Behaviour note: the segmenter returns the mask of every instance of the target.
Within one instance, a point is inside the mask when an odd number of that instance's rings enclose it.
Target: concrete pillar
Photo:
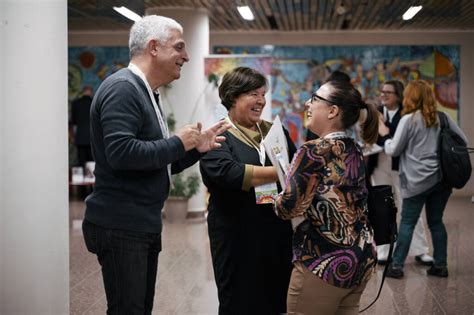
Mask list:
[[[165,109],[167,113],[173,112],[177,122],[176,127],[177,129],[186,124],[195,123],[199,121],[203,123],[204,127],[208,127],[212,122],[209,118],[204,101],[204,90],[210,88],[204,74],[204,58],[209,54],[209,18],[206,10],[193,8],[169,8],[158,7],[146,9],[146,15],[150,15],[154,14],[169,17],[174,19],[183,26],[186,45],[190,58],[190,62],[186,63],[183,68],[181,74],[181,78],[171,83],[169,88],[162,89],[162,97]],[[205,202],[205,186],[201,184],[200,192],[189,201],[188,212],[197,212],[204,211],[206,207]],[[188,171],[200,173],[196,165]]]
[[[0,7],[0,296],[0,314],[69,314],[69,246],[68,203],[67,94],[68,89],[67,66],[67,0],[0,0]]]

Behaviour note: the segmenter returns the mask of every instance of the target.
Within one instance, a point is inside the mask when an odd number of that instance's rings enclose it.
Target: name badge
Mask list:
[[[256,204],[272,204],[277,196],[278,193],[276,181],[272,183],[265,184],[258,186],[256,186],[255,189],[256,200]]]

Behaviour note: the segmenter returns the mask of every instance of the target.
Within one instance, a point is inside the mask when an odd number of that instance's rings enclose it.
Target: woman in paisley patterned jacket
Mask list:
[[[364,103],[360,94],[349,82],[329,81],[320,87],[305,104],[308,116],[308,128],[313,132],[320,135],[319,139],[306,142],[298,151],[293,158],[286,181],[286,189],[276,198],[275,209],[279,217],[286,220],[303,215],[305,220],[296,227],[293,236],[293,269],[287,299],[288,314],[331,314],[335,313],[354,314],[358,312],[359,300],[368,280],[374,271],[376,263],[376,249],[373,240],[373,230],[367,223],[367,194],[364,162],[361,148],[344,131],[358,121],[362,109],[367,110],[367,117],[362,126],[362,137],[366,143],[374,143],[377,137],[378,113],[374,105]]]

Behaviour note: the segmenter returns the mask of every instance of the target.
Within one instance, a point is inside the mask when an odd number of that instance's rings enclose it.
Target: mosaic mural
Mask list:
[[[95,92],[102,81],[108,76],[118,70],[128,65],[129,61],[129,53],[128,47],[70,47],[68,53],[68,61],[69,59],[68,73],[69,101],[75,100],[84,85],[91,85]]]
[[[301,47],[264,45],[266,46],[239,46],[235,47],[221,46],[214,48],[214,53],[221,54],[260,54],[273,56],[271,75],[272,81],[272,107],[273,115],[279,115],[283,122],[290,131],[292,137],[295,142],[302,143],[304,136],[303,124],[304,116],[304,103],[333,70],[342,70],[350,75],[353,83],[359,90],[367,101],[378,103],[379,89],[384,81],[394,79],[399,80],[406,84],[409,80],[424,79],[432,83],[441,110],[445,111],[457,120],[459,104],[459,80],[460,50],[458,45],[442,46],[305,46]]]
[[[460,49],[459,45],[432,46],[304,46],[300,47],[264,45],[266,46],[222,46],[214,47],[214,54],[241,54],[267,56],[272,57],[245,58],[240,60],[224,55],[222,59],[216,58],[206,63],[206,77],[216,83],[223,73],[238,65],[254,67],[266,74],[271,73],[271,83],[272,115],[279,115],[297,144],[304,140],[304,103],[333,70],[342,70],[349,74],[353,83],[368,101],[377,102],[380,86],[385,80],[396,79],[404,83],[416,79],[425,79],[432,83],[440,108],[458,120]],[[129,64],[128,47],[70,47],[69,52],[69,100],[71,101],[77,97],[84,85],[92,85],[95,91],[106,76]]]

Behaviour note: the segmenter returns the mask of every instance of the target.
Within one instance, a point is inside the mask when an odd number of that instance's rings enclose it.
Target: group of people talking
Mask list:
[[[91,110],[92,149],[96,162],[96,188],[86,200],[86,213],[83,225],[84,237],[89,250],[97,255],[102,268],[109,314],[151,314],[162,231],[161,210],[169,190],[169,174],[178,172],[199,160],[202,179],[210,194],[207,219],[212,260],[219,301],[218,314],[357,314],[362,293],[374,273],[377,262],[377,250],[367,212],[368,165],[361,147],[346,131],[359,122],[361,137],[366,145],[379,143],[387,156],[399,156],[400,184],[395,193],[403,199],[399,238],[390,270],[393,277],[403,276],[403,266],[422,207],[425,203],[434,248],[432,265],[427,274],[447,277],[446,232],[442,220],[443,211],[451,191],[440,182],[435,139],[439,130],[433,93],[426,81],[411,81],[405,90],[395,94],[399,122],[396,128],[386,122],[385,111],[365,102],[359,91],[346,79],[329,78],[306,102],[307,128],[316,136],[297,149],[284,129],[289,164],[283,190],[276,170],[261,145],[273,123],[261,119],[269,86],[264,75],[249,67],[238,67],[225,74],[219,86],[220,103],[229,111],[227,117],[205,130],[199,124],[185,126],[173,135],[168,134],[157,88],[180,77],[181,66],[190,60],[185,47],[182,27],[174,20],[158,16],[148,16],[134,23],[130,35],[131,64],[106,79],[96,93]],[[272,203],[256,203],[256,188],[271,184],[277,186],[278,194]],[[378,183],[377,170],[385,165],[380,157],[372,165],[372,179]],[[302,222],[292,227],[291,218],[302,217]],[[455,123],[450,120],[451,127],[465,137]]]

